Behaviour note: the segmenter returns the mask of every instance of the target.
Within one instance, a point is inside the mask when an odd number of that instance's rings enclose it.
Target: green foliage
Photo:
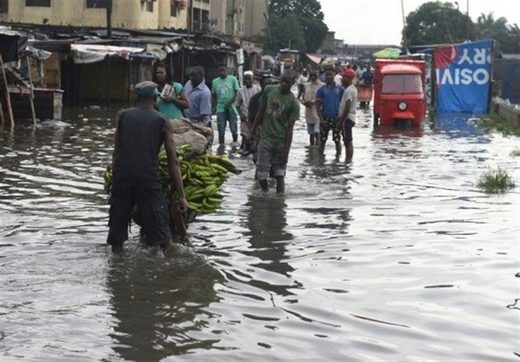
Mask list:
[[[502,193],[516,186],[512,179],[506,171],[500,168],[496,168],[498,169],[493,169],[486,172],[480,177],[477,183],[477,187],[484,189],[485,192],[490,193]]]
[[[310,17],[302,17],[299,19],[303,34],[305,45],[304,50],[312,51],[313,52],[320,48],[326,35],[328,31],[328,27],[323,21],[316,18]]]
[[[484,39],[493,39],[496,43],[496,47],[500,52],[509,53],[520,53],[520,29],[517,24],[509,25],[506,18],[502,17],[495,19],[493,13],[487,14],[481,14],[477,20],[477,25],[476,23],[479,38]]]
[[[323,21],[324,15],[321,9],[321,4],[316,0],[272,0],[269,4],[269,27],[265,47],[267,49],[276,52],[280,49],[285,48],[297,49],[307,51],[315,51],[320,48],[328,30],[327,26]]]
[[[497,113],[490,113],[479,120],[478,123],[479,126],[485,129],[492,130],[496,130],[502,134],[507,135],[520,136],[520,126],[514,124],[503,117]]]
[[[439,1],[425,3],[406,17],[406,22],[405,33],[408,44],[419,45],[462,42],[466,40],[474,40],[476,37],[475,27],[471,19],[456,9],[452,3],[447,2],[443,3]]]
[[[493,13],[487,14],[481,14],[475,23],[450,2],[432,1],[423,4],[406,17],[406,26],[404,30],[404,34],[409,45],[419,45],[453,43],[457,43],[469,40],[484,39],[490,39],[495,40],[496,48],[500,51],[506,53],[520,53],[520,29],[517,24],[509,25],[506,18],[502,17],[495,19]]]
[[[279,50],[285,48],[301,49],[305,45],[305,40],[303,36],[303,32],[297,17],[293,15],[286,16],[276,15],[272,14],[270,18],[270,26],[271,36],[267,38],[271,40],[267,43],[267,48],[275,53]]]

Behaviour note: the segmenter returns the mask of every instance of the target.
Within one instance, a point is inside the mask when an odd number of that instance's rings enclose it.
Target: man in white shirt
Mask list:
[[[248,109],[251,98],[262,90],[259,84],[253,84],[254,78],[253,80],[254,73],[251,71],[245,71],[244,74],[243,83],[243,87],[238,91],[236,99],[236,103],[241,122],[240,125],[240,131],[242,139],[241,152],[249,148],[245,137],[249,134],[248,119]]]
[[[342,75],[343,69],[340,67],[339,66],[336,70],[336,75],[334,77],[334,81],[336,85],[342,87]]]
[[[310,73],[308,82],[304,83],[304,91],[302,95],[302,102],[306,108],[305,109],[305,115],[310,142],[311,146],[315,145],[319,146],[320,140],[320,119],[317,107],[318,106],[317,97],[317,91],[324,85],[318,78],[317,70],[311,70]]]
[[[347,69],[342,74],[342,79],[345,90],[341,99],[338,122],[341,122],[342,126],[342,134],[344,143],[346,150],[346,155],[345,162],[351,162],[353,155],[353,144],[352,129],[355,124],[356,118],[357,94],[357,90],[353,82],[354,78],[356,78],[356,72],[351,69]]]

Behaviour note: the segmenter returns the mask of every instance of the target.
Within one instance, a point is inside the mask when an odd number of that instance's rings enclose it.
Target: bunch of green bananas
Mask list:
[[[228,157],[209,154],[205,154],[199,155],[191,153],[189,145],[178,146],[176,151],[180,166],[185,194],[188,202],[188,209],[193,212],[207,214],[215,212],[220,206],[222,202],[223,196],[220,191],[222,184],[227,180],[229,172],[239,174],[242,172],[230,161]],[[170,189],[171,182],[168,165],[167,155],[164,149],[159,154],[159,175],[163,187],[163,191],[172,204],[178,199],[178,194]],[[112,184],[112,173],[109,166],[103,173],[105,191],[109,194]]]
[[[223,197],[220,191],[222,184],[227,180],[229,171],[236,174],[241,173],[229,159],[225,156],[219,156],[210,154],[194,155],[190,153],[189,145],[184,145],[177,148],[177,154],[180,166],[186,198],[188,202],[188,209],[195,212],[203,214],[207,214],[215,212],[221,205]],[[161,151],[159,155],[159,172],[163,186],[167,187],[170,183],[168,172],[167,157],[165,152]],[[170,198],[175,201],[177,195],[171,193]]]

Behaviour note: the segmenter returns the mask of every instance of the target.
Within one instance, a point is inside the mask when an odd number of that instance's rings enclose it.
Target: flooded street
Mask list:
[[[502,195],[487,195],[474,186],[480,174],[497,165],[508,170],[516,183],[520,185],[520,158],[510,154],[520,148],[519,138],[485,133],[463,117],[442,115],[419,131],[373,131],[369,112],[361,111],[354,132],[354,163],[350,165],[335,159],[330,139],[322,161],[314,148],[309,147],[304,121],[297,125],[289,163],[286,195],[264,194],[255,186],[253,163],[248,159],[234,159],[245,172],[225,183],[225,201],[219,213],[200,217],[190,227],[194,252],[208,261],[187,254],[173,261],[164,261],[159,252],[138,246],[138,226],[132,226],[132,236],[123,256],[112,256],[106,244],[108,208],[100,174],[110,159],[115,111],[92,111],[66,118],[66,123],[53,123],[33,128],[26,122],[0,132],[0,350],[1,360],[230,360],[518,360],[520,356],[520,187]]]

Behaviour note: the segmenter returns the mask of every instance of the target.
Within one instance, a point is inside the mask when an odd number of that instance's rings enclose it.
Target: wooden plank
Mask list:
[[[29,97],[31,108],[31,112],[33,121],[33,125],[36,125],[36,118],[34,102],[34,93],[33,88],[34,88],[32,80],[31,70],[29,57],[27,56],[26,55],[26,60],[28,69],[28,73],[30,88],[30,92]]]
[[[12,107],[11,102],[10,92],[7,81],[2,54],[0,54],[0,66],[4,84],[6,93],[6,99],[11,128],[14,128],[14,119]]]
[[[3,108],[1,98],[0,101],[0,123],[3,125],[5,121],[4,116]]]
[[[31,94],[31,90],[29,88],[25,88],[18,86],[12,85],[8,85],[8,89],[11,94],[29,95]]]

